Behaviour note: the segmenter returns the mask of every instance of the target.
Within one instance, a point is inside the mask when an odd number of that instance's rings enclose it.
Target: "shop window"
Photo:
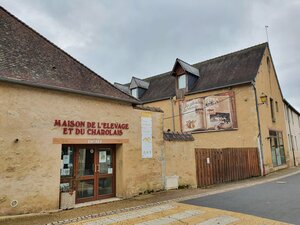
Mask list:
[[[272,122],[276,122],[276,120],[274,110],[274,101],[271,97],[270,99],[270,103],[271,113]]]
[[[60,172],[61,179],[60,188],[62,192],[70,191],[72,188],[72,179],[74,175],[74,150],[73,146],[67,145],[62,145],[61,157]]]
[[[185,74],[183,75],[178,76],[178,89],[182,89],[186,88],[186,75]]]
[[[282,132],[274,131],[269,131],[269,136],[271,149],[272,159],[273,166],[279,166],[285,164],[286,162],[284,150],[284,146],[283,141]]]

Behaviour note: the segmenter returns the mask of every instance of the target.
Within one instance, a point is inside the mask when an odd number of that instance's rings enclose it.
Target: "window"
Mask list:
[[[278,102],[276,101],[275,100],[276,112],[279,112]]]
[[[293,125],[294,123],[293,111],[291,109],[291,116]]]
[[[276,120],[274,110],[274,102],[272,98],[270,98],[271,115],[272,121],[272,122],[276,122]]]
[[[185,74],[178,77],[178,89],[182,89],[186,88],[186,75]]]
[[[74,147],[69,145],[62,145],[61,155],[60,172],[61,179],[60,184],[60,189],[62,192],[66,192],[72,189],[72,178],[74,175],[73,168],[74,170]]]
[[[131,90],[131,93],[133,97],[138,98],[138,88],[135,88]]]
[[[275,131],[271,131],[270,129],[269,134],[270,143],[272,159],[273,166],[278,166],[282,165],[286,163],[284,149],[283,141],[282,132]]]
[[[294,135],[295,141],[295,145],[296,149],[294,150],[298,150],[298,148],[297,137],[295,136]]]

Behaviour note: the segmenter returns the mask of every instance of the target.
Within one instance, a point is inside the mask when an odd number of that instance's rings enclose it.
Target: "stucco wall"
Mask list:
[[[197,187],[196,171],[195,156],[195,149],[193,141],[165,141],[165,159],[166,163],[165,167],[167,172],[165,172],[166,176],[175,176],[173,175],[179,176],[179,185],[183,186],[187,185],[191,187]]]
[[[193,133],[195,140],[195,148],[216,148],[239,147],[257,147],[257,140],[258,130],[256,108],[255,103],[255,99],[252,85],[233,87],[230,91],[234,91],[235,95],[236,108],[237,122],[238,127],[236,130],[228,131],[216,131],[197,133]],[[171,100],[165,100],[146,104],[151,106],[160,107],[164,112],[164,130],[171,129],[172,131],[172,121]],[[191,99],[199,97],[213,95],[229,91],[229,89],[218,89],[220,90],[206,92],[187,96],[186,95],[185,99]],[[174,100],[175,130],[180,132],[179,102]]]
[[[163,145],[162,128],[162,113],[152,112],[153,136],[153,159],[141,159],[141,116],[142,110],[134,110],[130,104],[62,92],[10,84],[0,82],[0,122],[1,126],[0,133],[0,215],[19,214],[33,212],[39,212],[45,210],[58,209],[59,201],[60,166],[61,144],[53,144],[53,138],[93,138],[111,139],[116,138],[129,139],[128,143],[117,145],[117,184],[117,196],[128,197],[149,189],[162,189],[161,166],[161,149]],[[54,119],[129,123],[129,130],[124,130],[123,136],[90,136],[62,135],[62,127],[54,127]],[[19,204],[14,208],[10,207],[11,200],[18,200]],[[19,139],[18,143],[14,142]]]
[[[286,103],[284,112],[285,114],[285,118],[286,128],[288,136],[288,146],[290,158],[290,165],[294,167],[294,158],[292,157],[295,157],[295,162],[296,166],[300,164],[300,116],[291,109]],[[294,149],[294,154],[293,152]]]
[[[264,164],[267,172],[281,168],[283,167],[273,167],[272,162],[271,149],[269,137],[269,130],[281,131],[283,135],[284,146],[285,150],[287,165],[290,164],[290,159],[288,149],[287,137],[286,128],[284,117],[284,105],[278,81],[276,78],[275,72],[270,54],[268,49],[266,49],[255,81],[256,85],[258,98],[262,95],[268,95],[268,104],[260,104],[259,109],[261,124],[262,139],[264,159]],[[271,112],[270,105],[270,98],[274,99],[274,111],[276,119],[276,122],[272,122]],[[275,102],[279,103],[278,104],[278,111],[277,113]],[[267,61],[267,56],[270,61],[270,66],[268,66]]]

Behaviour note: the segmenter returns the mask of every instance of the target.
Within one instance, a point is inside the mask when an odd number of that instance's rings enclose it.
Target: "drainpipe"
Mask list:
[[[296,167],[296,162],[294,148],[293,140],[292,135],[290,121],[289,109],[287,104],[286,103],[287,109],[287,113],[286,111],[287,115],[288,123],[290,136],[290,140],[293,156],[294,167],[295,165]],[[292,111],[291,112],[292,114]]]
[[[262,139],[261,135],[261,131],[260,116],[258,106],[259,106],[258,103],[257,92],[256,88],[255,83],[253,80],[251,83],[253,87],[255,96],[256,107],[257,117],[259,133],[258,135],[259,141],[258,151],[260,164],[260,168],[261,176],[263,176],[265,175],[265,171],[263,163],[264,162],[263,149]]]
[[[175,122],[174,113],[173,98],[170,98],[171,107],[172,113],[172,122],[173,128],[172,126],[174,132],[175,130]]]
[[[166,181],[166,161],[165,156],[166,158],[165,154],[166,148],[166,142],[163,136],[163,143],[160,148],[161,148],[161,167],[162,175],[161,173],[162,179],[162,188],[165,189]],[[164,132],[164,113],[163,116],[163,123],[161,124],[162,136]]]

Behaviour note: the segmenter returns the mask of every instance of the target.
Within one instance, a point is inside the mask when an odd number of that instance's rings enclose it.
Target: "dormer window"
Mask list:
[[[199,74],[199,70],[195,67],[194,67],[187,63],[177,58],[173,67],[171,74],[173,76],[175,76],[175,83],[176,95],[177,99],[182,99],[185,95],[188,92],[192,91],[193,88],[200,76]]]
[[[186,75],[184,74],[179,76],[178,77],[178,89],[185,89],[186,87]]]
[[[149,82],[145,81],[135,77],[133,77],[129,86],[130,91],[132,96],[138,99],[140,99],[147,90],[150,84]]]
[[[136,98],[140,97],[138,95],[138,88],[135,88],[131,90],[131,95]]]

